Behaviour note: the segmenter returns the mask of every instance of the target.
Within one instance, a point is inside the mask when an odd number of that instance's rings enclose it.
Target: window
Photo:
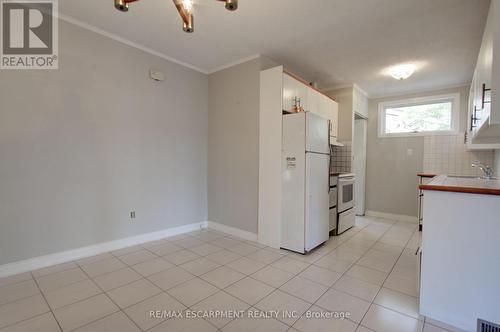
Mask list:
[[[433,135],[454,134],[458,133],[459,124],[460,94],[451,94],[436,96],[411,99],[379,103],[379,137],[397,137],[416,136]]]

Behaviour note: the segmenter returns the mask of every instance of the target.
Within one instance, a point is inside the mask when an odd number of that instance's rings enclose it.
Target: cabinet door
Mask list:
[[[284,74],[283,77],[283,110],[292,112],[294,107],[294,104],[293,100],[296,96],[296,82],[293,78],[286,74]]]
[[[318,93],[319,99],[319,114],[323,117],[329,119],[330,117],[330,112],[329,99],[325,96],[321,94]]]
[[[338,136],[338,130],[339,118],[338,120],[339,114],[339,107],[338,103],[332,100],[331,100],[330,104],[331,108],[331,121],[330,136],[337,138]]]
[[[320,113],[318,104],[319,100],[319,96],[320,94],[315,90],[311,88],[310,87],[307,91],[307,107],[306,111],[309,111],[319,115],[321,115]]]
[[[295,86],[296,96],[299,100],[300,101],[300,105],[304,110],[305,111],[310,111],[308,101],[308,90],[311,90],[308,86],[297,80],[295,80]]]

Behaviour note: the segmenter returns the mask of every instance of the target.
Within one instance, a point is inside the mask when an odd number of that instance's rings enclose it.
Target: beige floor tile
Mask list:
[[[345,273],[352,265],[352,263],[348,261],[344,261],[333,257],[328,255],[326,255],[314,263],[314,265],[321,267],[340,273]]]
[[[294,274],[297,274],[306,269],[310,264],[294,259],[290,258],[287,256],[284,257],[272,263],[271,266]]]
[[[223,237],[225,238],[221,238],[214,240],[210,241],[211,244],[227,249],[231,247],[233,247],[243,242],[241,241],[235,240],[228,237]]]
[[[365,327],[361,325],[360,324],[356,330],[356,332],[376,332],[372,330]]]
[[[111,315],[84,326],[74,331],[76,332],[140,332],[140,330],[124,313],[120,311]]]
[[[275,288],[253,278],[248,277],[241,280],[226,288],[225,291],[230,294],[240,299],[249,304],[253,305],[261,300],[275,290]]]
[[[78,260],[75,262],[79,265],[86,265],[102,260],[109,259],[115,257],[110,253],[103,253],[101,254],[84,258]]]
[[[376,331],[393,332],[399,332],[403,331],[408,332],[421,332],[423,328],[423,322],[407,316],[374,304],[373,303],[365,316],[361,324]]]
[[[32,279],[32,276],[30,272],[26,272],[26,273],[17,274],[12,276],[0,278],[0,287],[19,282],[30,280]]]
[[[163,290],[167,290],[185,282],[195,278],[195,276],[182,269],[178,267],[175,267],[168,270],[158,273],[152,275],[147,278]]]
[[[40,315],[49,311],[50,310],[41,294],[37,294],[37,295],[27,298],[13,302],[0,306],[0,328],[14,324],[32,317]]]
[[[211,260],[219,264],[224,265],[230,262],[238,259],[242,257],[239,255],[226,249],[221,249],[223,250],[205,256],[206,258]]]
[[[299,277],[295,277],[280,287],[280,290],[295,296],[306,301],[310,303],[314,303],[318,299],[327,291],[328,287],[317,283],[305,278]]]
[[[383,286],[385,287],[411,296],[416,297],[418,296],[417,287],[417,283],[416,279],[409,279],[396,276],[394,274],[390,274]]]
[[[258,271],[266,266],[266,264],[244,257],[242,257],[238,259],[227,264],[226,265],[231,268],[237,271],[246,275],[249,275]]]
[[[104,317],[120,309],[104,294],[101,294],[85,300],[54,310],[54,314],[59,323],[64,331],[70,331],[77,328]]]
[[[87,275],[79,268],[72,269],[58,272],[38,278],[36,278],[39,286],[42,291],[49,291],[64,287],[73,283],[87,279],[88,279]]]
[[[273,310],[278,311],[278,315],[276,318],[282,322],[290,326],[312,305],[309,303],[279,290],[277,290],[256,304],[255,307],[261,310]],[[290,317],[286,313],[290,313],[295,312],[299,317],[294,316]]]
[[[278,288],[284,284],[294,276],[294,274],[289,272],[278,269],[271,266],[268,266],[264,268],[251,275],[252,278],[256,279],[276,288]]]
[[[216,246],[208,243],[204,243],[204,244],[194,247],[188,249],[190,250],[201,256],[206,256],[208,255],[222,250],[222,248]]]
[[[379,271],[362,266],[358,265],[353,265],[346,273],[346,275],[358,279],[375,284],[381,286],[384,282],[388,274],[384,272]]]
[[[226,312],[234,312],[243,311],[249,308],[249,305],[234,297],[222,291],[221,291],[207,298],[193,306],[191,310],[198,311],[202,311],[207,312],[211,311]],[[221,317],[213,318],[211,317],[206,319],[212,324],[218,328],[221,328],[231,321],[234,318],[230,317]]]
[[[204,280],[221,289],[226,287],[245,277],[243,274],[224,266],[218,268],[200,276]]]
[[[183,248],[172,243],[166,242],[158,244],[157,244],[150,246],[147,247],[148,250],[159,256],[163,256],[182,250]]]
[[[197,236],[200,240],[209,242],[220,238],[225,236],[224,234],[220,234],[209,232],[206,232],[202,233],[197,235]]]
[[[358,325],[353,322],[347,319],[330,318],[330,313],[320,308],[314,306],[307,312],[311,313],[308,315],[304,315],[294,324],[294,328],[302,332],[325,332],[332,331],[355,332]],[[321,318],[326,316],[328,318]]]
[[[377,270],[383,272],[388,273],[391,271],[395,264],[395,260],[389,259],[380,259],[372,257],[363,257],[355,264],[362,266]]]
[[[132,269],[127,267],[123,269],[119,270],[103,275],[101,275],[93,279],[102,290],[106,291],[110,290],[127,284],[142,278],[142,276]]]
[[[141,302],[126,309],[125,308],[125,312],[141,329],[146,330],[151,328],[159,324],[165,320],[165,317],[159,318],[150,316],[150,311],[157,311],[170,310],[174,311],[185,310],[186,308],[185,306],[166,293],[162,293],[153,297]]]
[[[261,249],[257,247],[246,243],[241,243],[232,247],[226,248],[229,250],[243,256],[249,255],[249,254],[257,251]]]
[[[176,265],[180,265],[199,258],[201,257],[190,250],[184,249],[183,250],[177,251],[173,253],[163,256],[163,258]]]
[[[148,332],[216,332],[217,328],[212,325],[202,318],[180,319],[172,318],[157,326]]]
[[[349,313],[349,319],[359,323],[368,310],[371,303],[360,299],[345,293],[338,291],[334,289],[331,289],[323,295],[315,304],[316,305],[324,309],[328,310],[332,312],[340,312]]]
[[[238,318],[232,321],[228,324],[221,330],[224,332],[284,332],[288,330],[289,326],[275,319],[271,318],[255,318],[254,319],[255,315],[249,317],[248,311],[244,318]],[[250,309],[250,311],[257,310],[255,309]]]
[[[156,286],[146,279],[140,279],[136,281],[129,284],[112,290],[107,293],[112,300],[121,308],[125,308],[158,294],[162,292],[160,288],[156,287]]]
[[[423,320],[425,318],[419,314],[419,299],[402,293],[385,288],[382,288],[373,302],[382,306],[393,310],[410,316],[417,319]]]
[[[385,252],[399,255],[400,254],[401,254],[404,248],[405,247],[395,246],[394,246],[379,242],[378,242],[371,248],[376,250]]]
[[[380,286],[347,276],[344,276],[340,279],[334,284],[333,288],[344,292],[354,296],[358,297],[367,301],[372,302],[379,290]]]
[[[129,266],[137,264],[155,259],[157,256],[153,254],[149,251],[142,249],[142,250],[127,254],[119,257],[120,260]]]
[[[192,274],[198,276],[199,276],[217,268],[220,266],[219,264],[202,257],[195,260],[180,265],[180,267]]]
[[[76,268],[79,266],[74,262],[66,262],[68,263],[64,263],[47,267],[39,269],[32,271],[34,277],[40,277],[54,273],[63,271]]]
[[[339,280],[342,275],[340,273],[323,268],[315,265],[312,265],[299,274],[299,276],[313,281],[326,286],[330,287],[338,280]]]
[[[264,248],[265,249],[260,249],[257,251],[253,252],[246,256],[246,257],[251,259],[257,261],[261,262],[265,264],[270,264],[275,261],[283,257],[282,256],[282,255]]]
[[[113,257],[112,258],[101,260],[80,266],[91,278],[101,275],[115,271],[121,269],[127,266],[117,258]]]
[[[187,238],[181,239],[174,241],[172,241],[172,243],[178,246],[185,248],[190,248],[202,245],[207,242],[205,242],[198,238],[194,237],[189,237]]]
[[[128,247],[122,249],[116,250],[111,252],[112,255],[120,257],[118,256],[121,256],[126,255],[132,253],[143,250],[145,248],[141,247],[143,246],[137,245],[136,246]]]
[[[44,293],[45,297],[50,306],[53,310],[64,306],[70,304],[89,298],[103,292],[89,279],[83,281],[77,282],[67,286],[51,291]]]
[[[0,330],[2,332],[59,332],[61,331],[57,322],[51,312],[46,313],[18,323]]]
[[[195,278],[168,290],[168,293],[185,305],[189,307],[214,294],[219,291],[219,289],[204,281],[198,278]]]
[[[162,258],[158,258],[144,262],[131,266],[132,270],[133,269],[140,274],[145,277],[147,277],[156,273],[167,270],[175,266],[171,263]]]
[[[14,283],[3,286],[0,287],[0,305],[2,305],[14,301],[24,298],[32,296],[40,292],[34,280],[21,281],[23,282]]]

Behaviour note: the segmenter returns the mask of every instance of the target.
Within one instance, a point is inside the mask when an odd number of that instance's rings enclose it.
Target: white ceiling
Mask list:
[[[113,34],[209,73],[225,65],[256,54],[263,54],[284,65],[289,70],[310,81],[316,81],[322,89],[356,83],[371,96],[377,96],[397,94],[462,84],[470,82],[480,44],[490,0],[240,0],[239,9],[235,12],[225,11],[223,3],[213,0],[195,0],[195,34],[187,34],[182,31],[181,20],[171,0],[143,0],[131,4],[129,13],[121,13],[114,9],[113,0],[60,1],[60,10],[62,14]],[[409,60],[423,65],[411,78],[405,81],[397,81],[382,74],[383,68]]]

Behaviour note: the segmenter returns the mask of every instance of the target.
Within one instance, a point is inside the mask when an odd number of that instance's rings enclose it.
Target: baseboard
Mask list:
[[[258,237],[256,233],[254,233],[246,231],[236,228],[219,223],[211,221],[207,221],[207,227],[211,229],[232,235],[247,240],[256,242]]]
[[[209,222],[199,222],[158,231],[139,235],[79,248],[71,250],[42,256],[11,263],[0,265],[0,277],[4,277],[26,272],[49,266],[63,263],[95,255],[136,245],[173,236],[198,230],[201,228],[206,228]],[[238,236],[243,237],[243,236],[221,229],[221,231]]]
[[[409,222],[416,223],[418,222],[418,218],[414,216],[403,215],[387,213],[375,211],[366,211],[365,215],[368,216],[382,218],[399,221]]]

